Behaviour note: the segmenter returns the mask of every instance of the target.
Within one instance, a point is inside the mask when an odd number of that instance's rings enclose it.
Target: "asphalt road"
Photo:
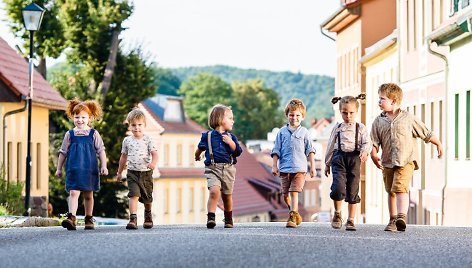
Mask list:
[[[68,231],[60,227],[22,228],[10,228],[0,229],[0,267],[217,267],[221,268],[232,267],[398,267],[472,267],[472,228],[416,226],[409,225],[406,232],[391,233],[382,231],[384,226],[376,225],[359,225],[356,232],[331,229],[330,224],[318,223],[303,223],[298,229],[286,229],[284,223],[253,223],[249,224],[236,224],[234,229],[223,229],[220,223],[213,231],[201,225],[178,225],[156,226],[152,229],[127,230],[122,226],[99,226],[96,230],[86,231],[81,228],[76,231]]]

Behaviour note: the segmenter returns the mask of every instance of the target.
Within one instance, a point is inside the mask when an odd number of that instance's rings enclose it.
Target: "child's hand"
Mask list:
[[[195,154],[195,161],[200,161],[201,159],[201,154]]]
[[[437,146],[438,158],[441,158],[443,153],[443,149],[441,144],[440,144],[438,145]]]
[[[272,168],[272,175],[277,176],[279,176],[279,171],[278,167],[274,166]]]
[[[223,142],[224,142],[229,145],[234,144],[234,142],[229,134],[223,134],[222,137],[223,138]]]
[[[121,173],[120,173],[116,175],[116,181],[117,183],[121,183],[123,181]]]
[[[147,165],[148,168],[152,170],[154,170],[156,166],[155,164],[151,163]]]
[[[316,175],[315,169],[311,168],[313,169],[310,169],[310,174],[311,178],[314,178]]]
[[[330,167],[331,166],[327,165],[325,167],[325,172],[324,172],[326,177],[328,177],[330,173]]]
[[[380,162],[380,158],[375,154],[376,155],[372,154],[371,153],[371,158],[374,163],[377,167],[378,168],[382,170],[384,169]]]
[[[60,169],[56,170],[55,175],[58,177],[62,177],[62,170],[58,170]]]
[[[100,175],[106,175],[104,176],[108,175],[108,169],[106,167],[102,167],[100,170]]]
[[[366,152],[362,152],[364,153],[361,153],[359,157],[361,161],[361,162],[365,162],[366,161],[368,157],[368,153]]]

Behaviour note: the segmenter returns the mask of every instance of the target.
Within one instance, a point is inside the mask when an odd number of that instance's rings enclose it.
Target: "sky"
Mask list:
[[[129,47],[141,45],[144,49],[160,67],[175,67],[204,66],[220,64],[243,68],[261,69],[275,71],[286,71],[335,76],[335,43],[320,33],[320,24],[337,10],[340,2],[336,0],[175,0],[134,0],[135,9],[133,15],[122,25],[128,29],[121,34],[122,44]],[[4,38],[13,47],[21,42],[10,33],[5,20],[4,2],[0,0],[0,37]]]

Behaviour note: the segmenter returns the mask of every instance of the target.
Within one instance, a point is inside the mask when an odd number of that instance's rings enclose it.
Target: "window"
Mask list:
[[[458,159],[459,153],[459,141],[458,143],[459,135],[459,94],[455,94],[455,133],[454,138],[455,146],[454,155],[456,160]]]
[[[471,98],[470,94],[470,90],[466,92],[466,159],[469,160],[470,158],[470,116],[470,98]]]
[[[7,158],[6,173],[8,177],[7,176],[7,181],[11,181],[13,176],[12,171],[12,157],[13,159],[12,153],[13,155],[12,146],[12,142],[8,142],[7,145]]]
[[[207,191],[206,187],[202,187],[201,190],[201,211],[206,211],[206,189]]]
[[[431,102],[430,112],[431,116],[431,122],[430,127],[434,134],[435,130],[435,111],[434,102]],[[430,149],[430,155],[432,159],[434,156],[434,146],[431,142]]]
[[[170,165],[170,148],[169,144],[165,144],[164,147],[164,165],[165,167],[169,167]]]
[[[443,108],[442,110],[443,104],[443,100],[439,101],[439,132],[439,138],[442,143],[443,141]]]
[[[23,166],[22,164],[23,160],[22,149],[22,144],[23,143],[19,142],[17,144],[17,163],[16,167],[17,167],[16,181],[17,183],[21,181],[22,175]]]
[[[163,202],[164,204],[164,214],[168,214],[170,209],[169,208],[169,189],[167,188],[165,189],[164,190]]]
[[[182,211],[182,190],[181,188],[177,188],[176,195],[176,207],[177,213],[181,213]]]
[[[194,210],[194,205],[193,207],[194,201],[194,189],[195,188],[191,187],[189,189],[188,204],[189,212],[193,212]]]
[[[177,166],[182,166],[182,159],[183,155],[182,148],[182,144],[178,144],[177,147]]]
[[[189,166],[195,166],[194,154],[195,150],[195,146],[196,145],[193,144],[189,145]]]
[[[38,189],[39,191],[41,184],[41,165],[42,167],[41,158],[41,144],[39,143],[37,143],[36,149],[37,147],[36,154],[36,189]]]

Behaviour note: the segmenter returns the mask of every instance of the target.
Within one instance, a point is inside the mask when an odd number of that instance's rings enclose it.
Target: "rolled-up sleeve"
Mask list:
[[[316,150],[314,146],[313,147],[313,143],[310,138],[308,132],[307,133],[304,138],[305,146],[305,155],[307,156],[311,153],[316,154]]]
[[[433,132],[429,130],[423,122],[415,117],[412,124],[413,128],[413,135],[416,139],[418,137],[425,141],[425,143],[429,143],[432,136],[433,136]]]
[[[272,158],[275,155],[277,155],[278,158],[280,158],[281,142],[281,138],[280,131],[279,131],[276,136],[275,142],[274,144],[274,148],[272,149],[271,156]]]
[[[61,147],[59,151],[60,154],[67,155],[68,149],[70,145],[70,136],[69,131],[67,131],[64,136],[64,138]]]
[[[202,151],[206,151],[208,147],[208,140],[207,142],[208,137],[208,133],[207,132],[203,132],[205,133],[202,133],[202,136],[200,142],[198,144],[198,149],[200,149]]]
[[[367,152],[366,153],[369,155],[372,149],[372,142],[370,137],[368,134],[367,127],[366,127],[363,125],[362,124],[363,128],[361,135],[361,147],[360,149],[361,153]]]
[[[370,138],[371,136],[371,142],[372,146],[376,148],[377,150],[378,151],[380,147],[380,140],[378,130],[378,125],[379,123],[378,118],[376,118],[373,123],[371,129]]]
[[[103,140],[100,135],[98,131],[95,131],[93,136],[94,144],[96,151],[97,155],[101,153],[101,152],[105,150],[105,148]]]
[[[333,127],[327,146],[326,150],[325,159],[325,165],[331,166],[331,162],[334,151],[336,132],[337,127]]]
[[[232,134],[231,133],[231,137],[233,141],[236,145],[236,148],[234,152],[232,152],[232,156],[235,157],[237,157],[241,155],[242,151],[242,149],[236,137]]]

